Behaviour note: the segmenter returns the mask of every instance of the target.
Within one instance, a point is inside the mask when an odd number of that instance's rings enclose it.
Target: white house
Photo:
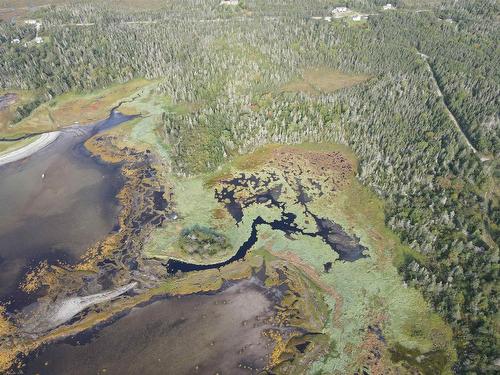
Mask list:
[[[36,20],[32,19],[27,19],[29,20],[25,20],[25,24],[36,25],[38,22]]]
[[[239,0],[222,0],[220,3],[220,5],[237,5],[239,4]]]
[[[391,3],[389,3],[383,6],[383,10],[388,10],[395,9],[395,5],[394,7]]]
[[[38,44],[44,43],[43,42],[43,38],[41,37],[37,37],[39,36],[35,37],[33,41]]]
[[[346,7],[335,7],[337,8],[333,9],[332,13],[334,14],[338,14],[347,12],[349,9]]]
[[[360,15],[355,15],[357,16],[353,16],[352,19],[354,21],[361,21],[361,19],[362,19]]]
[[[11,40],[11,44],[18,44],[20,43],[20,39],[19,38],[15,38]]]

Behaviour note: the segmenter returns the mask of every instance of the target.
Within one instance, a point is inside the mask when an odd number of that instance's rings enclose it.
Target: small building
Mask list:
[[[36,20],[32,19],[29,19],[24,21],[26,23],[24,24],[36,25],[38,22]]]
[[[239,0],[222,0],[220,3],[220,5],[230,5],[232,6],[237,5],[239,4]]]
[[[394,7],[391,3],[389,3],[383,6],[383,10],[390,10],[395,9],[395,5]]]
[[[328,22],[331,22],[332,18],[333,17],[327,16],[325,18],[324,16],[324,20]]]
[[[20,44],[20,40],[19,38],[15,38],[11,40],[11,44]]]
[[[347,12],[349,9],[346,7],[335,7],[337,8],[333,9],[332,13],[335,14],[339,14]]]
[[[36,37],[35,37],[33,41],[37,44],[39,44],[43,43],[43,38],[38,36]]]
[[[354,21],[361,21],[362,17],[359,15],[355,15],[357,16],[353,16],[352,19]]]

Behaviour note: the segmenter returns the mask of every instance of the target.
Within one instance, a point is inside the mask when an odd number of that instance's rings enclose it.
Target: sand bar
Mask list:
[[[41,135],[38,139],[31,143],[21,148],[8,153],[4,155],[0,155],[0,166],[14,162],[28,157],[41,150],[55,141],[59,136],[61,132],[59,131],[55,131],[53,132],[45,133]]]

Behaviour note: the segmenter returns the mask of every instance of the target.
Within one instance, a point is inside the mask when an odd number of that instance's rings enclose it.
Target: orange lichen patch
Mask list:
[[[12,365],[15,362],[17,355],[19,352],[15,350],[11,350],[2,348],[0,348],[0,371],[7,371]]]
[[[46,273],[48,268],[48,264],[45,260],[32,270],[25,275],[23,282],[19,285],[20,289],[27,293],[31,293],[35,291],[40,288],[41,285],[42,273]]]
[[[15,328],[11,321],[7,318],[5,307],[0,305],[0,344],[3,344],[2,340],[7,337],[14,332]],[[16,352],[9,349],[11,348],[6,349],[3,345],[0,345],[0,372],[5,370],[12,364],[16,357]]]
[[[13,328],[14,328],[12,324],[8,318],[7,317],[5,311],[6,313],[5,307],[0,305],[0,336],[4,336],[12,332]]]
[[[114,141],[115,137],[107,136],[109,137],[100,136],[96,136],[98,137],[93,137],[87,140],[84,145],[93,155],[97,155],[104,161],[108,163],[119,163],[124,161],[124,153],[119,151],[120,150],[112,146],[112,141]]]
[[[32,270],[26,274],[24,280],[20,285],[20,289],[27,293],[32,293],[39,289],[43,285],[50,286],[56,284],[60,276],[64,274],[68,270],[61,266],[53,265],[49,265],[46,260]]]
[[[283,360],[283,356],[286,352],[287,347],[286,342],[283,338],[279,331],[275,330],[267,330],[264,334],[274,341],[275,344],[269,360],[269,367],[271,368],[279,365]]]
[[[220,276],[220,272],[216,269],[212,269],[204,271],[191,272],[176,278],[172,280],[164,290],[171,295],[184,295],[201,292],[208,292],[220,289],[224,280]]]

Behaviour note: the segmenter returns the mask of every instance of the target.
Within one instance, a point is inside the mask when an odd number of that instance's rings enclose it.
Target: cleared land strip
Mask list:
[[[458,122],[453,114],[449,109],[444,100],[444,96],[441,90],[435,77],[434,71],[432,69],[428,61],[428,56],[420,52],[417,53],[422,57],[426,64],[427,69],[430,73],[432,82],[435,89],[436,93],[441,99],[443,103],[446,112],[448,116],[457,129],[468,146],[474,154],[479,154],[478,152],[472,144],[467,136],[463,131]],[[486,161],[490,159],[486,157],[480,157],[481,161]]]
[[[0,156],[0,166],[23,159],[34,154],[47,146],[56,140],[60,136],[60,131],[51,132],[42,134],[38,139],[31,143],[21,148],[8,153],[4,155]]]

